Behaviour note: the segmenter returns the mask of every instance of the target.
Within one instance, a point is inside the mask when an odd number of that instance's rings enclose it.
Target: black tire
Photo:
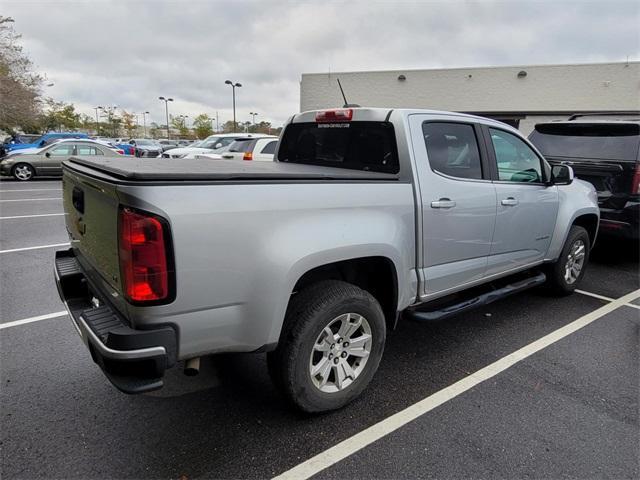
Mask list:
[[[341,281],[327,280],[311,285],[295,295],[290,302],[287,312],[280,341],[276,350],[268,354],[269,371],[275,384],[296,407],[305,412],[316,413],[341,408],[359,396],[373,378],[383,354],[386,332],[385,318],[378,301],[369,293],[351,284]],[[368,358],[361,371],[352,382],[341,390],[329,393],[323,392],[313,383],[309,369],[309,363],[316,339],[333,320],[346,313],[355,313],[365,318],[371,330],[371,348]]]
[[[16,180],[21,181],[28,181],[32,179],[35,175],[35,171],[32,165],[25,163],[18,163],[13,167],[11,171],[12,175]],[[27,176],[20,172],[27,172]]]
[[[582,227],[573,224],[570,230],[561,253],[557,261],[549,265],[546,270],[547,278],[547,287],[553,293],[560,296],[565,296],[571,294],[578,286],[584,276],[588,264],[590,252],[590,239],[586,230]],[[566,268],[569,261],[569,256],[574,246],[578,241],[582,241],[585,247],[584,261],[578,276],[571,284],[565,277]]]

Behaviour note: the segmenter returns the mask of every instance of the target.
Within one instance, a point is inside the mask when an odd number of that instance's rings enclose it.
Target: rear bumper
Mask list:
[[[601,208],[600,229],[600,234],[636,240],[640,238],[640,202],[634,201],[628,201],[623,209],[615,209]]]
[[[141,393],[162,388],[164,371],[175,364],[177,356],[177,345],[175,329],[168,327],[162,327],[151,330],[140,330],[132,328],[92,287],[88,279],[83,273],[73,250],[56,251],[54,273],[59,294],[77,331],[88,348],[94,361],[98,364],[112,384],[125,393]]]

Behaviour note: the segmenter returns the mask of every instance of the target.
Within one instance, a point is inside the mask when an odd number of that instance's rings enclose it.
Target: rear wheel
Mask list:
[[[294,405],[306,412],[321,412],[340,408],[353,400],[366,388],[376,371],[383,353],[386,332],[383,312],[377,300],[367,292],[353,285],[339,281],[323,281],[309,287],[294,296],[288,309],[285,321],[284,331],[277,349],[268,355],[269,369],[274,381]]]
[[[12,174],[15,179],[21,181],[27,181],[31,179],[35,175],[35,171],[31,165],[24,163],[19,163],[13,167]]]
[[[555,293],[561,295],[567,295],[573,292],[577,287],[581,281],[585,273],[590,253],[590,240],[587,231],[582,227],[573,224],[570,230],[566,241],[560,256],[557,261],[549,266],[547,273],[548,281],[547,286]]]

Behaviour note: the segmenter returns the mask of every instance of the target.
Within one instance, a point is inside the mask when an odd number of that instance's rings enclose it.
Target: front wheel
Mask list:
[[[570,230],[566,241],[562,251],[557,261],[549,266],[547,271],[548,283],[548,287],[555,293],[561,295],[567,295],[572,293],[577,287],[584,276],[589,258],[590,250],[590,239],[586,230],[582,227],[573,224]]]
[[[269,368],[275,382],[294,405],[305,412],[321,412],[341,408],[359,396],[369,383],[376,371],[383,353],[386,331],[384,316],[381,307],[375,298],[367,292],[353,285],[339,281],[322,281],[303,290],[292,298],[285,320],[284,331],[277,349],[268,356]]]
[[[35,175],[35,171],[31,165],[24,163],[20,163],[15,165],[12,171],[13,176],[16,180],[23,181],[27,181],[31,179]]]

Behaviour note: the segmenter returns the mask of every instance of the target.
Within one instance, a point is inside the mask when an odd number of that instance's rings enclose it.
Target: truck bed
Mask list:
[[[275,162],[264,162],[224,160],[181,159],[159,158],[112,157],[74,157],[62,163],[69,168],[90,173],[85,167],[125,182],[139,182],[149,181],[156,182],[189,181],[241,181],[245,180],[266,181],[324,180],[361,181],[393,181],[399,179],[398,175],[393,174],[309,165]]]

